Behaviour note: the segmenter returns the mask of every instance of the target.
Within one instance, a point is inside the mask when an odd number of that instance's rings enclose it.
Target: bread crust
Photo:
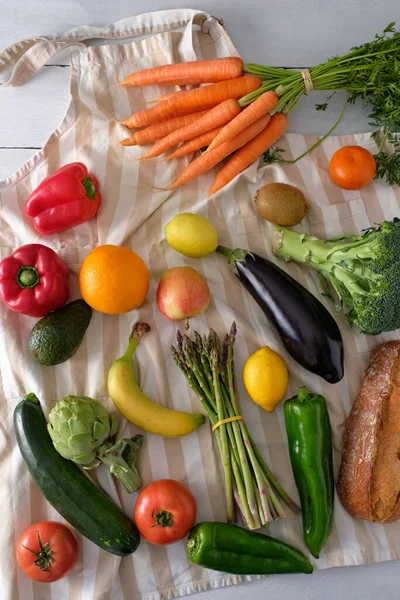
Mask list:
[[[400,518],[400,339],[380,344],[372,350],[360,390],[345,425],[342,459],[337,484],[338,495],[343,506],[353,515],[365,520],[389,523]]]

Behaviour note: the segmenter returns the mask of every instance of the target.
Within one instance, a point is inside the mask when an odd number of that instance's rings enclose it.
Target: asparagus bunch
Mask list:
[[[235,502],[245,525],[252,530],[262,527],[272,520],[285,517],[281,501],[282,499],[294,513],[299,513],[300,509],[289,497],[271,472],[253,441],[243,420],[239,419],[220,425],[215,431],[224,470],[227,513],[228,522],[236,522]],[[194,341],[177,331],[177,346],[171,348],[174,360],[185,376],[190,386],[202,403],[213,426],[223,419],[240,416],[240,412],[235,394],[233,348],[237,331],[235,321],[221,344],[218,336],[214,330],[210,330],[209,335],[202,337],[198,332],[194,332]]]

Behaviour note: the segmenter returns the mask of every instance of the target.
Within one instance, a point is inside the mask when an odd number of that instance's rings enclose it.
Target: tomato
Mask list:
[[[149,542],[156,545],[167,545],[178,541],[185,537],[195,523],[197,512],[197,508],[195,498],[187,488],[179,482],[169,479],[162,479],[149,485],[139,494],[134,511],[134,519],[141,535]]]
[[[22,535],[17,545],[16,555],[18,562],[27,576],[36,581],[50,583],[63,577],[75,566],[79,553],[77,537],[68,526],[56,521],[43,521],[30,526]]]

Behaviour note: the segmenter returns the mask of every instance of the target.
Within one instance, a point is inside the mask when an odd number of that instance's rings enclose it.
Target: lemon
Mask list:
[[[243,378],[244,384],[249,395],[252,400],[266,410],[272,412],[277,404],[283,399],[286,393],[288,381],[288,373],[286,365],[280,355],[267,346],[258,350],[248,358],[245,364],[243,372]]]
[[[189,213],[182,213],[175,216],[165,227],[166,238],[169,245],[175,250],[183,255],[195,258],[202,258],[214,252],[218,244],[218,237],[217,232],[213,225],[206,219],[198,215]]]

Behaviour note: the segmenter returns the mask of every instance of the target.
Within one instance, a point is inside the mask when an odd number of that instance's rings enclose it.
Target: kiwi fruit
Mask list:
[[[308,208],[305,197],[301,191],[294,186],[283,183],[276,182],[267,184],[260,188],[257,192],[255,198],[256,208],[259,215],[266,220],[276,225],[289,227],[294,226],[300,223],[307,213]]]

